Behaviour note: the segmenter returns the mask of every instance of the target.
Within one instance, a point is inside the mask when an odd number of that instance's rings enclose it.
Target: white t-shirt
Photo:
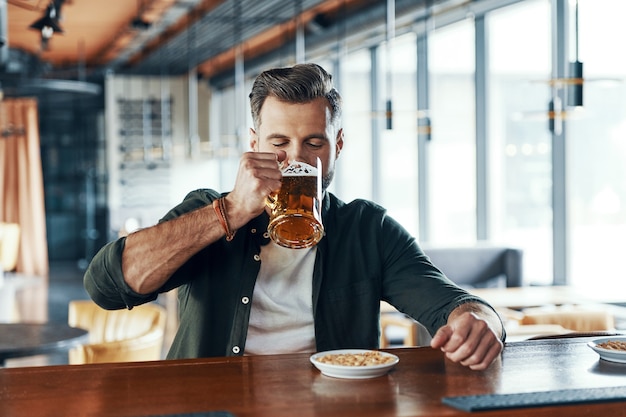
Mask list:
[[[312,304],[312,280],[316,251],[315,247],[307,249],[288,249],[271,242],[261,248],[261,265],[253,293],[249,324],[245,349],[245,354],[267,354],[305,352],[315,352],[315,341]]]

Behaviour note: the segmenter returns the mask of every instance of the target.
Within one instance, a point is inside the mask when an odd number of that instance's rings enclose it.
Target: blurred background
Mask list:
[[[263,69],[315,61],[330,71],[344,100],[345,145],[331,190],[345,201],[363,197],[380,203],[423,244],[431,246],[470,246],[484,243],[521,248],[524,253],[524,285],[569,284],[585,290],[604,288],[617,292],[626,289],[621,261],[626,245],[626,60],[618,42],[626,37],[624,0],[291,0],[52,0],[0,0],[0,190],[0,221],[19,224],[23,233],[15,272],[45,276],[68,292],[71,284],[80,298],[82,271],[100,247],[117,236],[154,223],[190,191],[197,188],[231,189],[241,153],[248,149],[248,128],[252,126],[247,99],[253,78]]]

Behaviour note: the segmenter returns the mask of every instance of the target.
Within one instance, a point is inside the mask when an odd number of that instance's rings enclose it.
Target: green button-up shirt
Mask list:
[[[327,191],[324,199],[322,216],[326,234],[318,244],[313,276],[313,309],[317,351],[347,348],[378,348],[380,332],[379,321],[381,299],[422,323],[432,334],[446,323],[449,313],[461,303],[483,301],[455,285],[431,263],[412,236],[381,207],[369,201],[359,200],[346,204]],[[124,281],[121,264],[125,238],[111,242],[100,250],[92,261],[84,276],[85,288],[96,303],[107,309],[129,308],[156,299],[159,293],[179,287],[179,328],[167,358],[183,358],[240,355],[244,353],[254,285],[260,268],[260,248],[269,242],[266,236],[268,216],[264,213],[238,230],[233,240],[229,242],[223,238],[200,251],[176,271],[159,291],[146,295],[136,294]],[[195,190],[161,220],[166,221],[211,203],[221,195],[212,190]]]

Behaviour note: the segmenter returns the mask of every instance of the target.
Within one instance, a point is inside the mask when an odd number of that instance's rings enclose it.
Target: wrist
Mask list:
[[[254,217],[247,213],[244,203],[241,202],[235,198],[230,194],[222,198],[225,200],[225,205],[226,215],[229,221],[229,225],[233,230],[237,230],[246,224],[250,219]]]
[[[236,231],[231,225],[229,220],[228,213],[226,205],[226,200],[223,196],[213,201],[212,205],[217,218],[224,232],[227,241],[232,241],[235,235]]]

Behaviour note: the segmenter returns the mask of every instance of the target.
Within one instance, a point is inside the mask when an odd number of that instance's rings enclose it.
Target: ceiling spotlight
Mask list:
[[[33,23],[28,28],[38,30],[42,33],[41,34],[42,49],[47,49],[49,39],[56,33],[63,33],[63,30],[60,25],[58,20],[59,16],[55,2],[51,2],[46,9],[44,16]]]
[[[138,16],[132,20],[131,24],[131,28],[137,30],[146,30],[150,28],[151,24],[151,23],[145,20],[140,16]]]
[[[151,22],[145,19],[144,14],[146,10],[146,6],[143,0],[138,0],[138,11],[136,17],[132,20],[130,25],[132,29],[137,30],[146,30],[150,28]]]

